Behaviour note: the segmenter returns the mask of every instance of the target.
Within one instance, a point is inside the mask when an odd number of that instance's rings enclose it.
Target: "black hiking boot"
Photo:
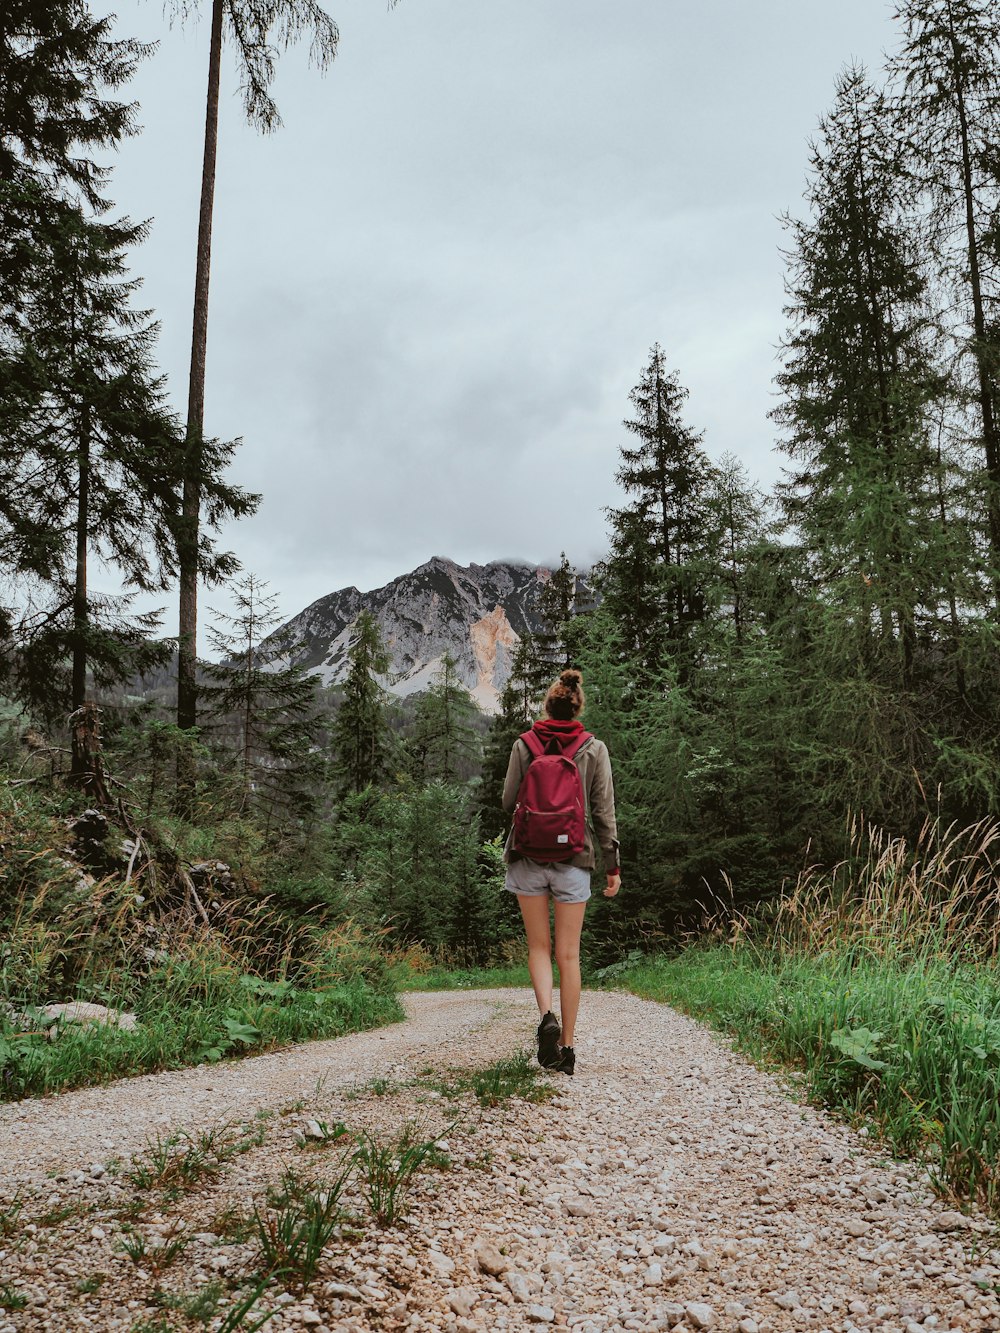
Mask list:
[[[538,1051],[537,1057],[539,1065],[545,1068],[554,1068],[558,1063],[560,1056],[559,1038],[561,1033],[561,1025],[554,1015],[549,1011],[543,1017],[537,1029]]]
[[[572,1076],[574,1075],[575,1067],[575,1052],[573,1047],[561,1046],[559,1050],[558,1060],[553,1067],[556,1071]]]

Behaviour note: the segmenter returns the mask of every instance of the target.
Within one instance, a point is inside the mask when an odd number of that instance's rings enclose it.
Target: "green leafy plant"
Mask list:
[[[322,1148],[330,1146],[342,1140],[349,1132],[347,1128],[343,1123],[338,1121],[331,1125],[327,1122],[313,1119],[308,1122],[306,1130],[300,1131],[297,1136],[300,1148]]]
[[[176,1310],[188,1319],[196,1320],[207,1326],[217,1313],[224,1297],[224,1286],[218,1282],[211,1282],[194,1292],[182,1293],[159,1292],[159,1300],[165,1308]]]
[[[219,1327],[217,1333],[235,1333],[238,1329],[246,1333],[255,1333],[266,1325],[274,1316],[274,1311],[257,1314],[255,1308],[258,1301],[270,1284],[270,1277],[264,1277],[248,1293],[228,1310]]]
[[[541,1079],[541,1072],[529,1051],[521,1050],[509,1057],[503,1057],[478,1070],[453,1069],[444,1073],[430,1069],[422,1071],[419,1079],[434,1090],[451,1099],[472,1093],[482,1106],[489,1107],[501,1104],[516,1096],[530,1102],[541,1103],[555,1096],[555,1089]]]
[[[878,1050],[883,1037],[883,1033],[864,1027],[853,1029],[837,1029],[830,1034],[829,1041],[831,1046],[847,1060],[868,1070],[879,1071],[888,1067],[886,1062],[877,1058],[874,1053]]]
[[[19,1219],[24,1206],[24,1199],[17,1193],[0,1211],[0,1237],[5,1239],[15,1235],[19,1228]]]
[[[142,1234],[134,1229],[129,1229],[122,1235],[117,1244],[117,1248],[128,1256],[137,1267],[141,1265],[149,1270],[154,1277],[158,1277],[180,1257],[190,1244],[190,1237],[176,1231],[163,1237],[159,1244],[149,1243]]]

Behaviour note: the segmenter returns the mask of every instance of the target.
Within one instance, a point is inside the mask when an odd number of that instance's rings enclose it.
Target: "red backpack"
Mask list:
[[[513,848],[521,855],[540,862],[559,862],[568,860],[584,850],[586,826],[585,799],[582,781],[574,756],[592,736],[584,731],[563,749],[548,749],[532,729],[520,737],[531,753],[532,759],[520,785],[513,821]]]

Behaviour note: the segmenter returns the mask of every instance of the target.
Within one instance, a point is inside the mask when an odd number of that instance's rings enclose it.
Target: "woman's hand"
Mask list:
[[[603,896],[611,898],[617,895],[621,882],[621,874],[607,875],[607,885],[603,892]]]

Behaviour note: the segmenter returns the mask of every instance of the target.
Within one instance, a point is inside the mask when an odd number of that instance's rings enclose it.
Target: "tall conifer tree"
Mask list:
[[[1000,257],[996,222],[1000,197],[1000,17],[995,0],[901,0],[894,15],[903,24],[904,42],[890,66],[898,81],[897,130],[907,153],[907,165],[922,189],[923,201],[930,205],[932,254],[954,300],[947,302],[945,321],[951,328],[969,372],[966,383],[976,411],[982,462],[980,472],[989,575],[995,605],[1000,611],[1000,321],[992,313],[1000,296]]]
[[[478,715],[476,704],[457,676],[455,659],[445,652],[440,668],[427,691],[420,698],[417,709],[414,730],[409,746],[417,774],[424,780],[437,779],[450,782],[467,774],[479,758],[480,746],[473,720]]]
[[[681,412],[688,391],[680,386],[676,373],[667,372],[664,351],[655,343],[639,382],[629,395],[636,415],[623,423],[638,443],[621,447],[622,462],[615,479],[634,500],[620,510],[610,509],[611,552],[603,571],[605,597],[629,647],[647,670],[655,671],[670,656],[685,657],[682,650],[691,626],[704,617],[706,607],[704,585],[707,555],[707,500],[712,468],[701,446],[701,436],[684,423]]]
[[[950,640],[944,626],[951,597],[975,604],[972,550],[960,548],[961,525],[940,523],[941,470],[930,432],[932,410],[945,391],[928,331],[926,278],[898,146],[882,95],[871,89],[862,70],[849,69],[839,78],[835,103],[813,147],[808,220],[790,223],[793,241],[789,313],[793,321],[780,382],[787,399],[774,415],[788,430],[782,446],[796,464],[783,490],[785,513],[800,538],[805,565],[806,612],[793,611],[801,631],[787,640],[812,645],[797,673],[811,680],[798,730],[808,741],[801,781],[808,786],[819,772],[842,808],[853,807],[895,825],[914,817],[923,798],[913,773],[927,780],[937,749],[925,725],[930,698],[938,698],[935,714],[959,684],[960,659],[941,651]]]
[[[343,684],[343,696],[333,723],[331,745],[335,756],[334,765],[343,790],[357,793],[382,780],[388,766],[391,749],[391,733],[387,718],[387,695],[377,678],[386,675],[390,668],[391,659],[382,639],[378,623],[370,612],[362,611],[355,622],[348,657],[350,667]]]
[[[246,116],[259,130],[270,131],[280,126],[280,116],[270,91],[276,68],[275,53],[308,35],[311,61],[324,71],[337,53],[338,28],[315,0],[212,0],[204,146],[196,262],[192,341],[186,431],[180,558],[180,583],[177,723],[183,729],[193,728],[197,720],[197,596],[202,498],[200,480],[205,470],[200,454],[204,438],[204,413],[210,274],[222,52],[227,36],[237,50]],[[175,9],[183,16],[199,7],[196,0],[175,0]],[[182,787],[190,784],[190,774],[182,775]]]
[[[552,571],[540,594],[537,608],[542,627],[533,637],[533,645],[539,664],[553,674],[573,664],[569,643],[569,626],[575,612],[577,574],[563,550],[558,568]]]
[[[279,809],[297,823],[309,812],[322,766],[317,745],[316,678],[291,661],[296,646],[287,632],[275,632],[280,620],[276,594],[266,592],[267,584],[248,574],[234,586],[235,610],[231,613],[215,612],[217,624],[210,629],[210,641],[221,660],[204,668],[210,683],[205,687],[211,719],[236,780],[239,809],[262,811],[270,823]]]

